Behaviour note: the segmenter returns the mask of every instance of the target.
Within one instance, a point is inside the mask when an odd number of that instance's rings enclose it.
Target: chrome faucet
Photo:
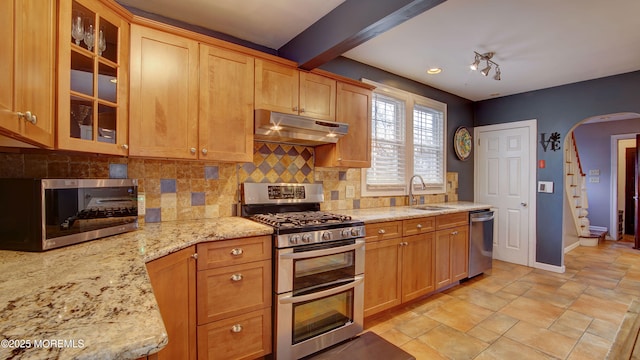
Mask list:
[[[414,199],[413,190],[413,181],[416,177],[420,179],[422,186],[422,190],[426,190],[426,185],[423,179],[420,175],[414,175],[410,178],[409,185],[409,206],[413,206],[414,204],[414,200],[416,200],[416,205],[417,203],[417,199]]]

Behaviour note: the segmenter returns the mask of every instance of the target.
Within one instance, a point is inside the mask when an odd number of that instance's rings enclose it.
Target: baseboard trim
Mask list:
[[[564,265],[560,266],[551,265],[545,263],[535,262],[533,267],[538,269],[559,273],[564,273],[565,271],[565,267]]]
[[[576,241],[576,242],[564,248],[564,252],[565,254],[576,248],[580,246],[580,242],[578,241]]]

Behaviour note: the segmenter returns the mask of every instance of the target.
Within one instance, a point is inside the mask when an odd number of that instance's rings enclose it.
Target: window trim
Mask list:
[[[443,174],[442,175],[442,184],[428,186],[428,190],[423,190],[418,186],[419,180],[414,180],[414,185],[413,193],[417,195],[436,194],[444,194],[447,190],[447,121],[448,117],[447,104],[403,90],[380,83],[366,79],[362,79],[363,82],[377,87],[372,92],[378,92],[384,95],[396,98],[405,102],[405,136],[406,142],[405,153],[406,167],[405,180],[403,186],[375,186],[369,187],[367,184],[367,168],[361,170],[361,196],[366,197],[397,196],[407,196],[409,192],[408,182],[414,173],[413,142],[413,114],[415,105],[424,106],[443,113],[442,157]],[[373,113],[371,118],[373,122]]]

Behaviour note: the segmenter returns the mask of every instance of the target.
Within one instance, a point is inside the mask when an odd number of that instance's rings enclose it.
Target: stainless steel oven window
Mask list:
[[[354,290],[353,288],[343,292],[318,299],[296,304],[293,305],[293,333],[292,338],[293,344],[295,344],[328,332],[353,322],[354,314]]]

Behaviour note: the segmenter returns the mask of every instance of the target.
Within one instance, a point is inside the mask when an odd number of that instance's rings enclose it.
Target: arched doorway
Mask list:
[[[572,134],[576,136],[576,140],[585,176],[589,207],[588,212],[591,225],[607,229],[609,239],[618,239],[618,210],[625,205],[619,200],[620,185],[620,166],[625,166],[619,162],[619,140],[636,137],[635,133],[640,133],[640,113],[618,113],[596,116],[585,119],[574,126],[565,137],[568,141]],[[573,226],[567,219],[571,210],[567,201],[568,196],[564,193],[565,234],[567,234],[563,240],[565,253],[577,246],[576,239],[566,227]],[[565,149],[570,144],[565,141]],[[564,179],[567,175],[565,170]]]

